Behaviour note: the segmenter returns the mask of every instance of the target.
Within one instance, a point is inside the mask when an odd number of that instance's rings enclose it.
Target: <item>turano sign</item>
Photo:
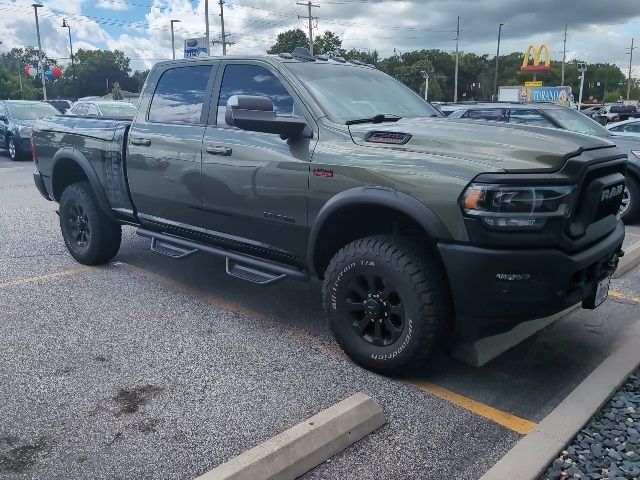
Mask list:
[[[571,90],[571,86],[565,86],[561,87],[528,87],[528,101],[535,102],[551,102],[566,105],[570,102]]]
[[[208,51],[205,37],[186,39],[184,42],[184,58],[195,58],[208,55]]]

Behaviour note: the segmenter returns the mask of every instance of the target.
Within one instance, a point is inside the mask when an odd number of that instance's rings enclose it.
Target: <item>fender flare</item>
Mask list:
[[[367,186],[363,187],[357,187],[342,191],[327,201],[318,213],[310,233],[307,252],[307,261],[310,269],[315,272],[315,256],[317,239],[323,227],[333,214],[346,207],[357,205],[373,205],[391,208],[404,213],[410,217],[423,228],[426,233],[435,240],[450,240],[452,236],[446,226],[430,208],[412,196],[390,188],[384,187]]]
[[[99,205],[105,214],[113,218],[110,204],[101,182],[95,171],[86,157],[79,151],[70,147],[64,147],[57,151],[52,160],[51,180],[53,185],[55,181],[56,166],[61,161],[71,161],[77,165],[84,173],[88,180],[94,192]],[[54,198],[55,201],[59,202],[60,198]]]

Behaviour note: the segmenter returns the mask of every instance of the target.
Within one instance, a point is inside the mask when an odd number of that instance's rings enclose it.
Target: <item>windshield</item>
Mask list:
[[[100,108],[104,116],[113,117],[131,117],[135,116],[136,112],[136,107],[130,104],[125,103],[121,104],[99,104]]]
[[[11,117],[20,120],[36,120],[47,116],[58,115],[61,113],[52,106],[48,104],[32,103],[9,103],[5,105],[8,107]]]
[[[286,63],[287,67],[301,82],[318,103],[326,115],[332,120],[338,123],[345,123],[350,120],[369,118],[379,114],[392,115],[403,117],[421,117],[440,116],[439,112],[411,90],[387,75],[375,69],[358,67],[353,65],[304,62],[306,63]]]
[[[567,107],[561,108],[553,108],[545,109],[544,112],[551,117],[567,130],[602,137],[608,137],[612,135],[608,130],[598,123],[585,115]]]

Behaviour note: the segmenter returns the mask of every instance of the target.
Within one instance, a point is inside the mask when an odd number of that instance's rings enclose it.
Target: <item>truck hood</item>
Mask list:
[[[569,157],[578,155],[581,151],[614,146],[608,140],[558,129],[512,125],[504,125],[490,122],[484,123],[471,120],[436,118],[410,118],[391,123],[350,125],[349,129],[354,142],[359,145],[450,157],[484,164],[492,170],[498,170],[523,172],[558,171]],[[366,140],[373,132],[404,133],[412,137],[403,145],[375,143]]]

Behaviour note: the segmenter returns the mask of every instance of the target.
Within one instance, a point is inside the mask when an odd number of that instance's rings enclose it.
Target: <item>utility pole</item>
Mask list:
[[[181,21],[176,19],[170,19],[171,33],[172,53],[172,57],[174,61],[176,58],[175,49],[174,28],[174,23],[180,23]]]
[[[309,42],[309,52],[313,57],[313,27],[312,22],[319,17],[312,17],[312,8],[319,8],[319,5],[311,4],[313,2],[309,1],[305,3],[298,2],[297,5],[306,6],[308,7],[308,16],[306,17],[298,15],[298,18],[308,18]]]
[[[454,102],[457,102],[458,90],[458,77],[459,55],[459,48],[460,26],[460,18],[458,15],[457,20],[456,42],[455,61],[454,86]]]
[[[578,111],[580,111],[582,107],[582,103],[583,91],[585,77],[587,69],[587,64],[585,63],[578,63],[577,66],[577,70],[581,73],[580,80],[580,88],[578,106]]]
[[[497,98],[497,86],[498,72],[499,56],[500,48],[501,32],[502,26],[505,24],[501,23],[500,22],[499,27],[497,45],[497,49],[495,65],[494,86],[492,100]]]
[[[564,38],[563,55],[562,65],[561,72],[561,86],[564,86],[565,78],[565,72],[566,52],[567,31],[567,24],[565,24]]]
[[[76,83],[76,74],[74,58],[73,52],[72,41],[71,37],[70,26],[66,20],[67,19],[63,19],[62,27],[68,29],[69,42],[70,48],[70,53],[72,66],[73,78],[74,86]]]
[[[630,98],[630,92],[632,80],[632,66],[633,50],[638,47],[634,47],[634,40],[632,37],[631,46],[628,53],[630,56],[628,75],[627,86],[627,92],[626,99],[629,100]]]
[[[221,31],[221,36],[223,52],[223,55],[226,55],[226,48],[227,44],[226,40],[224,22],[224,10],[223,8],[224,2],[223,0],[219,0],[220,9]]]
[[[207,50],[207,54],[209,57],[210,53],[210,38],[209,17],[209,0],[205,0],[205,26],[206,30],[205,33]]]
[[[37,33],[38,43],[39,67],[41,75],[43,93],[43,97],[44,101],[47,101],[47,94],[45,80],[45,69],[43,64],[41,43],[38,18],[38,13],[37,9],[44,6],[41,4],[35,3],[31,5],[34,9],[35,15],[35,20]]]

